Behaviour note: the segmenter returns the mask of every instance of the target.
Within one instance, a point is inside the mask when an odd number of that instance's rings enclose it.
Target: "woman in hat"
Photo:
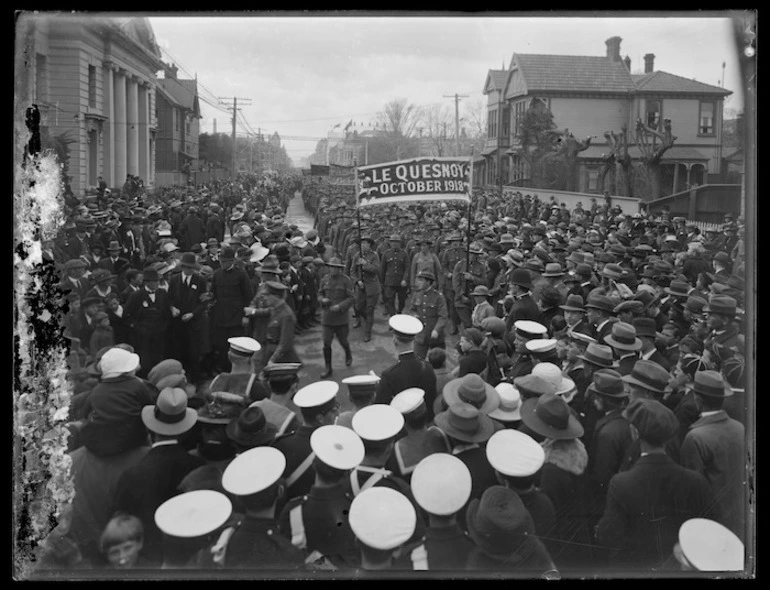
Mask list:
[[[588,463],[588,453],[580,438],[584,433],[582,425],[563,399],[555,394],[547,393],[539,397],[527,399],[522,403],[521,412],[522,422],[536,435],[543,438],[540,443],[545,453],[544,463],[540,471],[539,488],[550,498],[555,510],[557,527],[553,534],[558,542],[550,542],[552,558],[561,566],[578,567],[590,562],[591,555],[588,522],[585,516],[586,497],[585,474]]]

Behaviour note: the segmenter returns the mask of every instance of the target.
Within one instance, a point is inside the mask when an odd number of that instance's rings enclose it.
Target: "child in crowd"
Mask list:
[[[110,320],[107,313],[103,311],[98,311],[93,318],[96,325],[90,339],[89,350],[92,357],[95,357],[96,353],[103,348],[114,346],[115,342],[113,329],[110,324]]]
[[[142,566],[142,559],[139,554],[143,544],[143,526],[140,519],[134,516],[120,512],[117,512],[105,527],[100,539],[100,549],[109,567],[117,569],[128,569]]]

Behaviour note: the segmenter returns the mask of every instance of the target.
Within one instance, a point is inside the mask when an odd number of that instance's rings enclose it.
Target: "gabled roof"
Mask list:
[[[198,102],[197,89],[197,81],[193,79],[183,80],[172,78],[163,78],[157,80],[159,87],[162,87],[165,92],[176,105],[194,112],[196,116],[200,116],[200,110]]]
[[[575,56],[513,53],[512,66],[518,67],[524,81],[528,93],[541,91],[607,93],[632,93],[635,89],[634,83],[630,74],[622,61],[613,61],[604,56]]]
[[[706,84],[662,71],[655,71],[644,74],[631,75],[638,91],[642,92],[667,93],[676,93],[709,94],[719,96],[727,96],[733,93],[720,87]]]
[[[483,92],[485,93],[489,90],[503,90],[506,84],[510,70],[494,70],[490,69],[485,83]]]

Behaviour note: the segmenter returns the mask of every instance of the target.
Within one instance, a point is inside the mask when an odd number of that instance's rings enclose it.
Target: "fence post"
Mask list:
[[[689,201],[688,218],[694,220],[696,215],[697,190],[697,188],[691,188],[689,196]]]

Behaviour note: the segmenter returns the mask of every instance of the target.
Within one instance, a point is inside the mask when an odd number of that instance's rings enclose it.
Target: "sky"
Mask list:
[[[618,13],[592,12],[566,16],[534,16],[523,14],[407,14],[357,15],[331,12],[305,16],[252,13],[234,16],[200,16],[147,14],[165,62],[177,64],[180,78],[197,76],[202,110],[201,132],[212,132],[215,118],[217,132],[232,133],[232,113],[217,101],[238,96],[240,113],[237,134],[278,132],[294,164],[314,151],[317,139],[324,138],[334,125],[355,121],[356,126],[373,122],[388,101],[404,98],[418,106],[441,104],[454,110],[453,94],[468,95],[461,100],[461,110],[487,102],[482,92],[488,70],[508,67],[513,53],[604,56],[608,37],[621,36],[620,56],[630,56],[632,73],[643,73],[645,53],[655,54],[655,69],[716,86],[723,85],[734,93],[726,99],[725,109],[742,110],[743,93],[730,13],[684,13],[618,17]]]

